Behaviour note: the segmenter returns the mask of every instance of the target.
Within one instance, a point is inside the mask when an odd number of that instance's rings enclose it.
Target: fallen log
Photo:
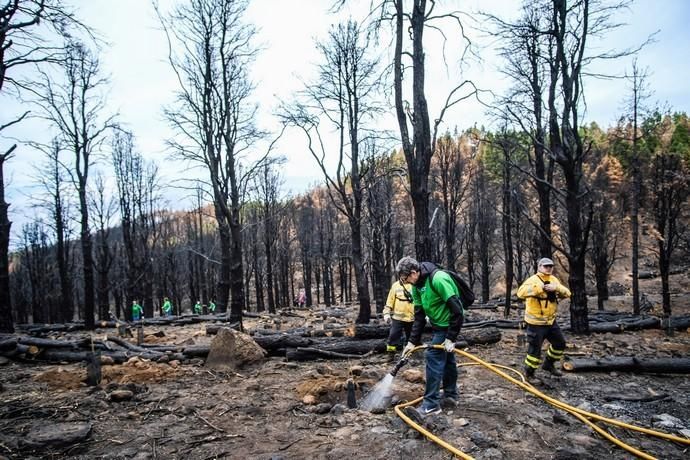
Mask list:
[[[18,342],[18,339],[15,337],[11,337],[9,338],[5,338],[1,340],[0,341],[0,352],[5,351],[10,351],[15,349]]]
[[[288,361],[307,361],[327,357],[349,359],[356,357],[360,358],[375,353],[384,353],[386,349],[386,341],[379,339],[363,339],[345,338],[347,339],[316,340],[308,347],[287,348],[285,356]],[[501,338],[501,332],[495,328],[476,331],[463,331],[456,342],[456,348],[465,348],[472,345],[497,343]]]
[[[519,329],[520,324],[524,321],[520,320],[494,319],[496,320],[474,321],[468,322],[463,325],[463,329],[495,328],[508,329]]]
[[[614,371],[619,372],[646,373],[664,374],[668,373],[677,374],[690,374],[690,358],[647,358],[625,357],[609,357],[598,359],[588,359],[580,358],[564,361],[562,366],[566,371],[573,372],[610,372]]]
[[[334,358],[339,355],[351,357],[352,356],[360,357],[374,353],[383,353],[386,349],[386,345],[385,341],[379,339],[359,340],[347,338],[349,339],[324,340],[320,340],[308,347],[287,348],[285,355],[287,361],[308,361],[322,358],[327,355],[332,358]]]
[[[589,328],[590,332],[599,333],[609,332],[618,333],[628,330],[656,329],[660,327],[660,320],[656,317],[641,317],[636,317],[622,318],[612,322],[600,322],[590,323]]]
[[[237,330],[240,330],[240,322],[233,322],[235,323],[215,324],[210,324],[206,326],[205,331],[206,335],[213,335],[217,334],[219,328],[229,328]]]
[[[484,345],[497,343],[501,340],[502,336],[501,332],[495,328],[487,328],[489,329],[471,330],[462,330],[456,342],[456,348],[465,348],[466,346],[479,345]]]
[[[19,337],[18,343],[35,346],[41,348],[69,348],[76,349],[89,347],[93,340],[89,337],[84,337],[78,340],[59,340],[34,337]]]
[[[150,351],[143,347],[135,345],[125,340],[115,336],[108,335],[106,340],[113,342],[118,345],[128,350],[138,353],[147,353]]]

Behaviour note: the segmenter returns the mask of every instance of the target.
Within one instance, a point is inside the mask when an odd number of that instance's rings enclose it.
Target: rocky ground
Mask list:
[[[374,355],[363,359],[290,362],[275,357],[230,373],[208,370],[201,359],[190,364],[155,363],[135,358],[123,365],[103,366],[103,383],[96,387],[84,386],[85,368],[82,364],[50,365],[9,361],[0,367],[0,457],[14,458],[257,459],[395,459],[400,458],[447,459],[453,456],[410,429],[391,408],[376,414],[346,407],[348,378],[356,382],[358,400],[391,369],[394,362],[386,356]],[[461,404],[429,419],[428,425],[433,433],[474,458],[493,459],[627,459],[633,456],[596,434],[582,422],[550,406],[481,367],[462,365],[460,370]],[[641,375],[613,372],[609,373],[571,373],[559,378],[544,377],[539,389],[550,396],[602,415],[680,435],[690,435],[690,375]],[[569,335],[567,354],[573,357],[633,356],[642,357],[690,357],[690,334],[683,330],[670,337],[658,329],[634,332],[576,337]],[[689,447],[605,425],[609,433],[657,458],[678,459],[690,457]],[[500,343],[466,350],[485,360],[520,369],[525,347],[518,345],[517,330],[503,330]],[[423,394],[423,361],[416,359],[394,381],[394,401],[412,399]],[[164,343],[210,343],[201,324],[182,327],[164,327],[146,331],[149,338]],[[293,317],[283,320],[282,329],[301,325],[307,320]],[[247,328],[261,327],[261,318],[247,321]],[[499,317],[500,313],[488,311],[486,317]]]

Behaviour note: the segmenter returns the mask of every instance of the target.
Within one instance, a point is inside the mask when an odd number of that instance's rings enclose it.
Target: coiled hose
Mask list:
[[[571,414],[589,426],[605,438],[622,448],[640,458],[651,460],[656,460],[654,457],[623,442],[594,423],[591,419],[679,443],[690,445],[690,439],[683,438],[670,434],[625,423],[619,420],[609,418],[577,408],[544,394],[526,382],[523,375],[518,371],[509,367],[486,362],[472,354],[455,348],[455,353],[474,362],[463,365],[480,365],[550,404]],[[464,453],[418,424],[404,413],[403,409],[421,401],[423,396],[414,400],[395,406],[395,413],[409,425],[432,441],[444,448],[459,458],[470,460],[474,458]],[[407,359],[411,354],[417,351],[431,347],[427,345],[420,345],[411,350],[403,359]],[[520,380],[513,378],[501,370],[502,368],[520,375]],[[443,349],[443,345],[434,345],[433,348]]]

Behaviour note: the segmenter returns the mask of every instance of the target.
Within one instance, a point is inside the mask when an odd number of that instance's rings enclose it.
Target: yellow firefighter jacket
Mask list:
[[[554,276],[541,273],[537,273],[526,280],[519,288],[517,292],[518,297],[525,300],[525,310],[524,319],[526,323],[536,325],[551,325],[555,322],[558,305],[558,300],[564,298],[569,298],[571,294],[570,290],[566,287]],[[550,283],[556,286],[555,294],[557,298],[554,300],[547,299],[547,293],[543,288],[545,283]]]
[[[393,319],[406,322],[414,322],[414,306],[406,297],[403,287],[398,280],[391,286],[383,313],[383,315],[390,315]],[[408,283],[404,287],[408,293],[411,293],[412,285]]]

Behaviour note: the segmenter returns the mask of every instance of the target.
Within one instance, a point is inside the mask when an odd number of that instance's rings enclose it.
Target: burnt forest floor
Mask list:
[[[84,386],[85,366],[81,364],[51,365],[11,361],[0,368],[0,457],[14,458],[255,459],[450,459],[452,455],[409,428],[390,407],[379,415],[346,407],[346,380],[355,374],[358,399],[390,370],[395,360],[381,354],[355,360],[325,360],[287,363],[283,358],[270,358],[230,373],[206,370],[201,359],[180,365],[133,359],[123,365],[103,366],[103,382],[97,388]],[[594,433],[587,426],[479,366],[460,367],[461,405],[429,420],[432,432],[476,459],[515,459],[588,458],[627,459],[633,456]],[[624,421],[652,428],[661,414],[668,414],[680,420],[660,430],[677,434],[681,428],[690,429],[690,376],[568,372],[561,378],[544,377],[540,390],[571,405]],[[672,338],[657,329],[615,334],[610,333],[579,337],[567,333],[567,354],[576,357],[635,356],[640,357],[690,357],[690,333],[679,330]],[[502,340],[497,344],[471,347],[468,351],[487,361],[520,369],[525,349],[517,341],[518,330],[501,330]],[[677,459],[690,457],[687,447],[611,426],[608,432],[658,458]],[[158,343],[208,344],[213,339],[204,334],[203,324],[180,327],[167,326],[147,328],[147,337],[158,331]],[[75,443],[43,442],[42,429],[77,425],[91,430],[87,436]],[[399,375],[394,382],[394,400],[409,400],[422,395],[423,385],[412,370]],[[310,321],[307,310],[301,312],[306,318],[290,317],[283,320],[282,328],[302,326]],[[423,375],[423,358],[422,353],[406,367]],[[646,402],[620,400],[620,394],[651,398]],[[245,328],[262,327],[262,319],[247,319]],[[487,318],[500,318],[500,311],[480,311]],[[677,314],[690,312],[688,305],[682,305]],[[122,390],[131,397],[116,401]]]

